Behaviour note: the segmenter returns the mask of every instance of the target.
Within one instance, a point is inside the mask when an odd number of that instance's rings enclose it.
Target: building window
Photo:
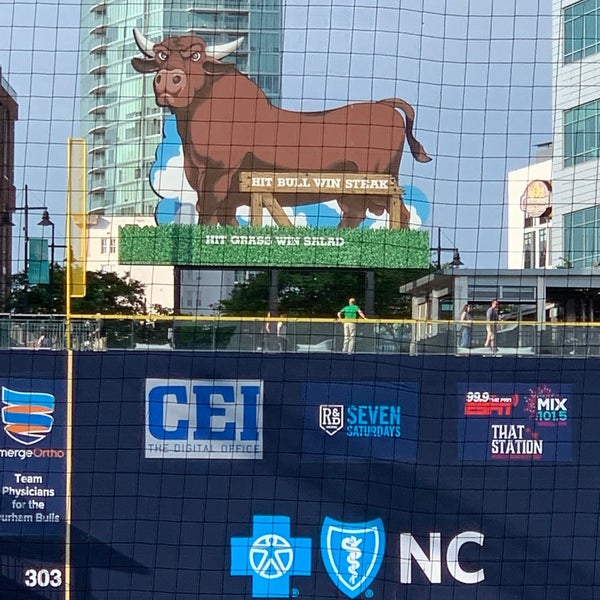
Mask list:
[[[543,229],[539,231],[539,265],[537,265],[541,268],[545,268],[547,265],[547,229]]]
[[[573,267],[585,267],[597,264],[600,258],[600,207],[591,207],[564,215],[564,249],[565,255]]]
[[[101,254],[116,253],[116,239],[111,237],[101,238]]]
[[[524,250],[524,268],[527,269],[533,268],[534,264],[535,253],[533,232],[528,232],[524,234],[523,252]]]
[[[600,101],[596,100],[564,112],[564,166],[568,167],[591,160],[597,159],[600,155]]]
[[[583,0],[564,9],[564,63],[571,63],[596,53],[600,50],[600,0]]]

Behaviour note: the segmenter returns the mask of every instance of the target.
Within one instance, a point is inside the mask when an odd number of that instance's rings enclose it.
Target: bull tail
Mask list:
[[[413,133],[413,129],[415,114],[413,107],[407,102],[398,98],[390,98],[388,99],[381,100],[377,103],[386,105],[395,109],[399,109],[403,111],[405,115],[405,123],[406,138],[413,157],[419,162],[428,162],[432,160],[428,155],[420,142],[418,142]]]

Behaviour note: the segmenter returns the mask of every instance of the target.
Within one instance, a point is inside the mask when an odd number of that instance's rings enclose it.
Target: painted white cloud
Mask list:
[[[388,228],[389,224],[389,216],[386,210],[380,215],[376,215],[367,209],[366,214],[366,219],[372,219],[374,222],[370,225],[369,229],[379,229]]]
[[[341,216],[342,212],[337,200],[332,200],[323,203],[324,205],[325,206],[331,209]]]
[[[417,211],[416,207],[412,205],[407,205],[410,212],[409,223],[409,229],[420,229],[422,225],[422,220]]]
[[[371,229],[389,228],[389,216],[386,210],[382,215],[378,216],[367,210],[367,218],[371,219],[374,221],[370,226]],[[410,213],[409,218],[409,229],[420,229],[422,225],[422,220],[418,214],[415,206],[408,205],[407,207]]]
[[[294,226],[307,226],[307,219],[306,214],[302,213],[294,214],[293,207],[283,207],[284,211],[290,219]],[[250,206],[239,206],[236,211],[236,217],[241,220],[247,223],[250,221]],[[278,225],[274,221],[272,216],[266,208],[263,208],[263,214],[262,216],[263,226],[274,226]]]
[[[182,147],[180,146],[178,155],[169,159],[164,168],[156,170],[153,177],[152,184],[154,188],[161,197],[179,198],[181,202],[194,204],[196,200],[196,193],[189,184],[185,176],[184,167],[184,160]]]

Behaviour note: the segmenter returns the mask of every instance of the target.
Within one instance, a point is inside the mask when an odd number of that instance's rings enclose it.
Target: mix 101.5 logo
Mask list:
[[[263,385],[261,380],[200,380],[146,379],[146,410],[145,458],[263,459]]]
[[[292,594],[290,578],[312,575],[312,539],[303,537],[291,537],[291,519],[285,516],[255,515],[253,519],[253,531],[250,537],[231,537],[231,575],[252,577],[252,598],[287,598]],[[386,547],[386,533],[381,519],[358,523],[341,522],[326,516],[321,529],[320,550],[322,560],[328,575],[337,588],[349,598],[355,598],[364,591],[369,598],[374,594],[369,587],[377,577],[384,559]],[[485,580],[484,568],[467,570],[461,563],[459,557],[461,549],[465,544],[475,544],[483,548],[484,535],[474,531],[465,531],[451,538],[447,544],[446,553],[442,553],[442,535],[436,531],[429,534],[429,555],[410,533],[399,533],[400,583],[411,584],[413,561],[419,566],[427,580],[433,584],[442,584],[442,567],[444,561],[451,579],[466,584],[476,584]]]

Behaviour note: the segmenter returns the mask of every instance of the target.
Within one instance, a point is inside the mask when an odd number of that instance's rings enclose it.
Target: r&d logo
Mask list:
[[[248,538],[238,537],[231,538],[231,575],[252,577],[252,598],[289,598],[291,593],[290,576],[311,576],[311,540],[307,538],[295,538],[291,536],[290,519],[285,516],[253,516],[253,534]],[[367,590],[377,576],[383,563],[386,546],[386,537],[382,520],[378,519],[362,523],[345,523],[326,517],[321,530],[321,554],[326,571],[334,585],[348,597],[354,599],[365,591],[368,598],[374,594]],[[400,533],[399,538],[399,572],[401,584],[412,584],[413,562],[419,566],[424,577],[432,584],[441,584],[443,565],[453,580],[466,584],[477,584],[485,579],[484,569],[466,568],[460,558],[461,548],[467,544],[475,544],[483,548],[484,535],[474,531],[466,531],[455,536],[446,543],[446,551],[442,553],[442,535],[437,532],[430,533],[428,551],[409,533]]]
[[[344,427],[344,405],[319,405],[319,425],[321,429],[331,436],[335,435],[338,432]]]
[[[263,391],[262,380],[180,380],[146,379],[146,413],[145,458],[261,459],[263,450]]]
[[[351,404],[345,407],[341,405],[319,405],[319,427],[329,435],[333,436],[345,427],[347,437],[375,438],[401,438],[401,409],[400,405],[376,404],[361,405]]]

